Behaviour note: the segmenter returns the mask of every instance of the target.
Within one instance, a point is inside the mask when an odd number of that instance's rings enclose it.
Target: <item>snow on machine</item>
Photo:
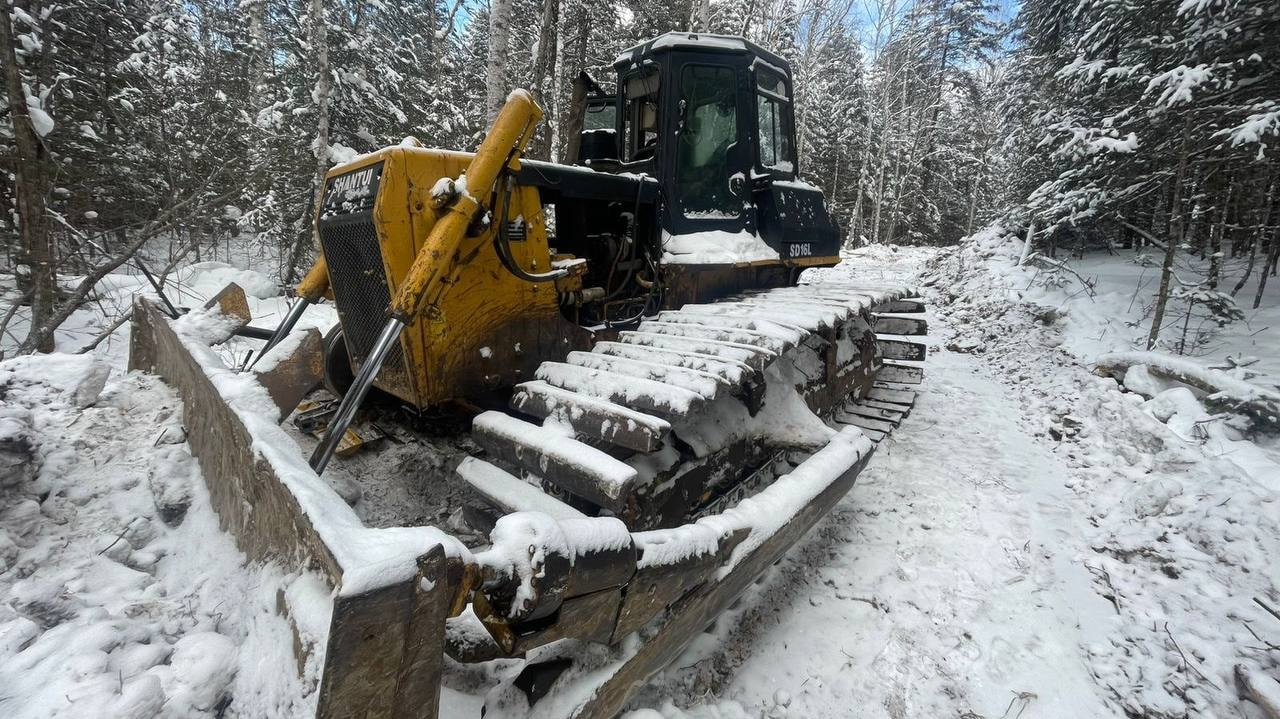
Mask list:
[[[513,91],[474,154],[395,145],[331,170],[316,218],[321,257],[297,289],[298,301],[247,372],[227,368],[214,348],[251,320],[243,293],[232,285],[206,307],[174,320],[146,299],[135,310],[131,365],[158,373],[181,392],[189,436],[223,523],[251,558],[315,570],[332,590],[331,614],[320,621],[287,596],[280,603],[299,628],[299,662],[323,657],[317,713],[322,717],[454,716],[483,703],[485,716],[612,717],[624,708],[632,690],[666,665],[845,494],[875,448],[909,413],[926,348],[901,336],[925,334],[922,304],[910,289],[802,279],[802,270],[837,265],[841,238],[819,190],[798,180],[790,68],[783,59],[741,38],[670,33],[633,48],[616,59],[616,94],[607,94],[584,74],[578,77],[568,165],[521,158],[543,113],[528,92]],[[366,439],[361,416],[461,417],[479,450],[450,472],[412,480],[463,485],[470,541],[435,527],[367,527],[320,475]],[[308,306],[329,299],[340,321],[328,335],[292,329]],[[279,424],[289,418],[319,435],[314,443]]]

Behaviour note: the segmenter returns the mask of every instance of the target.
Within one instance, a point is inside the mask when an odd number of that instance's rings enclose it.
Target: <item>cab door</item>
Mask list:
[[[748,180],[753,159],[749,141],[749,119],[742,101],[742,86],[747,74],[745,67],[717,56],[692,56],[673,64],[674,87],[668,98],[672,101],[674,126],[670,155],[670,189],[668,193],[668,229],[674,235],[708,230],[738,231],[744,229],[751,213]]]

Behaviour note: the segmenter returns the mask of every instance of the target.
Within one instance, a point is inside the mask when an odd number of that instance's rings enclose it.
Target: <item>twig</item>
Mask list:
[[[1185,654],[1174,638],[1166,621],[1163,628],[1173,644],[1182,659],[1185,666],[1189,667],[1202,679],[1207,682],[1216,689],[1221,690],[1219,686],[1209,678],[1197,667],[1191,662],[1187,658]]]
[[[1167,250],[1166,244],[1155,237],[1152,233],[1124,220],[1119,220],[1120,224],[1143,237],[1148,243],[1162,250]]]
[[[1024,691],[1015,693],[1004,713],[1001,715],[1001,719],[1007,718],[1015,703],[1020,700],[1024,702],[1019,709],[1017,714],[1012,717],[1012,719],[1017,719],[1022,716],[1026,708],[1030,705],[1031,701],[1038,698],[1038,695],[1032,692]]]
[[[109,337],[132,317],[133,308],[131,307],[93,340],[75,353],[78,354],[86,354],[92,351],[102,342]]]
[[[96,554],[101,555],[116,545],[123,537],[133,522],[129,522],[125,527],[115,538],[112,543]]]
[[[1248,622],[1242,622],[1246,628],[1255,639],[1265,645],[1269,649],[1273,651],[1280,651],[1280,645],[1276,645],[1266,640],[1261,638]]]
[[[1047,257],[1038,252],[1034,252],[1026,258],[1026,262],[1048,269],[1062,271],[1066,272],[1074,276],[1083,286],[1091,299],[1095,296],[1095,287],[1094,283],[1069,266],[1066,262],[1061,261]]]
[[[1274,608],[1270,606],[1260,597],[1255,597],[1253,600],[1258,606],[1278,620],[1280,620],[1280,613]]]
[[[1145,275],[1146,268],[1145,266],[1141,268],[1140,275],[1135,285],[1135,289],[1128,306],[1126,310],[1126,315],[1130,312],[1138,294],[1145,286],[1142,281]]]

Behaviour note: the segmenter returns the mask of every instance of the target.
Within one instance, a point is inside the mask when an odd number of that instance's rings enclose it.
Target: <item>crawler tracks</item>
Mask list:
[[[828,281],[741,294],[718,302],[665,311],[610,340],[597,343],[590,352],[570,352],[563,362],[543,362],[534,379],[515,387],[510,414],[490,412],[476,418],[473,437],[489,454],[494,470],[464,475],[464,479],[485,475],[477,487],[497,514],[533,508],[529,489],[541,489],[548,498],[589,516],[603,512],[621,517],[633,531],[675,525],[735,503],[778,476],[823,442],[812,437],[790,436],[780,427],[796,420],[783,392],[789,381],[811,409],[832,427],[856,426],[874,443],[880,442],[905,418],[915,400],[911,385],[921,382],[925,345],[900,337],[926,334],[923,306],[911,290]],[[513,487],[509,496],[497,491],[492,478],[503,474],[530,487]],[[672,508],[675,499],[684,499],[684,514]],[[704,486],[679,488],[705,479]],[[546,510],[546,499],[532,502]]]
[[[921,304],[910,289],[824,282],[743,294],[714,303],[665,311],[613,339],[539,368],[536,378],[515,388],[510,413],[490,412],[477,417],[472,433],[489,457],[466,460],[458,472],[485,500],[489,517],[506,517],[534,511],[553,518],[569,539],[582,523],[621,519],[630,538],[624,551],[596,564],[591,552],[577,549],[567,588],[557,589],[559,609],[537,620],[515,618],[507,605],[476,602],[476,613],[507,653],[545,647],[538,661],[530,661],[512,686],[565,684],[572,695],[591,697],[569,713],[574,717],[612,716],[623,707],[633,687],[663,667],[843,497],[874,450],[910,413],[926,347],[907,338],[927,333]],[[570,637],[612,646],[606,668],[576,657],[567,662],[547,643]],[[623,640],[638,631],[646,638],[638,651],[624,649]],[[556,679],[570,665],[573,681]],[[607,563],[610,579],[596,581]]]

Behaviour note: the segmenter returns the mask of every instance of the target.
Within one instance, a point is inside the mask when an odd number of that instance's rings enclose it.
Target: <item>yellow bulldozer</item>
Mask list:
[[[330,171],[315,218],[321,256],[296,290],[297,302],[260,351],[262,372],[238,373],[216,364],[190,316],[173,321],[142,301],[135,319],[133,365],[160,373],[183,393],[192,443],[225,524],[254,557],[316,568],[331,581],[334,604],[317,707],[320,716],[455,716],[458,685],[482,695],[485,716],[612,716],[624,708],[631,691],[670,660],[842,497],[879,443],[901,423],[913,404],[926,347],[906,336],[925,334],[924,306],[911,289],[806,277],[804,270],[837,265],[842,238],[820,190],[799,180],[791,72],[786,60],[742,38],[670,32],[619,55],[613,93],[580,74],[565,165],[522,158],[543,113],[527,92],[513,91],[474,154],[402,144],[365,155]],[[321,478],[359,416],[383,405],[462,417],[479,449],[446,477],[422,476],[416,482],[463,482],[470,492],[464,516],[482,540],[466,544],[442,531],[417,527],[396,534],[354,526]],[[320,430],[313,447],[278,432],[270,425],[295,413],[298,399],[312,390],[331,399],[308,417]],[[300,342],[294,328],[309,305],[332,301],[340,322],[319,341]],[[256,382],[279,407],[267,423],[243,396],[236,382]],[[516,658],[482,680],[452,681],[460,666]],[[249,319],[232,292],[198,312]],[[400,562],[405,537],[414,537],[414,562]]]

